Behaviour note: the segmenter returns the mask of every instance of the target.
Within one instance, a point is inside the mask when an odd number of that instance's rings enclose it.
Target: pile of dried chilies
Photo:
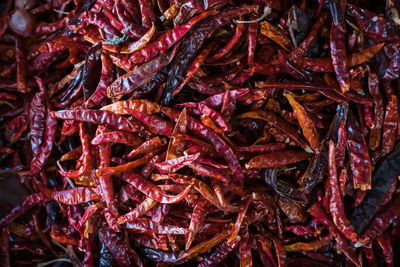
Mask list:
[[[400,125],[399,121],[400,73],[400,5],[399,1],[327,0],[204,0],[5,0],[0,3],[0,226],[0,262],[5,266],[40,266],[66,264],[74,266],[164,266],[183,264],[189,266],[395,266],[400,264]]]

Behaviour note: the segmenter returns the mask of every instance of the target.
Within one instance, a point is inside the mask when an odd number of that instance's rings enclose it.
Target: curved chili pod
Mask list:
[[[267,154],[263,154],[252,158],[245,166],[247,169],[252,168],[266,168],[279,167],[296,163],[305,160],[309,159],[311,155],[309,153],[302,151],[298,151],[287,150],[281,151],[271,152]]]
[[[236,26],[234,35],[232,37],[226,45],[218,51],[211,57],[207,60],[211,61],[215,61],[223,57],[231,51],[235,44],[236,44],[243,33],[245,29],[245,24],[241,23],[238,23]]]
[[[230,242],[234,241],[236,238],[239,232],[243,221],[252,198],[249,196],[245,196],[247,197],[242,198],[244,202],[243,203],[239,211],[234,225],[231,233],[227,241]]]
[[[125,158],[128,159],[132,159],[136,157],[137,156],[148,153],[149,152],[157,149],[167,144],[166,138],[165,140],[164,138],[160,139],[159,137],[155,137],[151,139],[146,141],[136,148],[131,151]]]
[[[216,109],[222,106],[223,102],[224,94],[226,93],[219,93],[221,94],[216,94],[205,99],[200,102],[201,103],[206,105],[211,108]],[[235,100],[240,99],[250,92],[251,91],[247,88],[243,88],[239,89],[229,90],[229,97],[232,101]]]
[[[194,60],[191,65],[188,69],[185,77],[181,84],[176,88],[174,90],[171,95],[175,95],[179,93],[185,85],[190,79],[200,68],[200,67],[206,59],[210,53],[214,46],[215,42],[211,42],[207,45],[201,50],[199,54]]]
[[[131,54],[144,48],[149,42],[152,38],[154,34],[156,29],[155,24],[152,24],[151,28],[138,40],[133,42],[130,42],[125,44],[120,48],[114,45],[106,43],[104,44],[103,42],[103,49],[114,53],[129,54]]]
[[[308,242],[299,242],[287,245],[283,245],[286,252],[303,251],[313,251],[318,250],[329,244],[331,242],[332,236],[329,234],[325,236],[315,240]]]
[[[144,156],[143,157],[133,161],[113,167],[108,166],[103,168],[97,169],[96,174],[97,176],[110,175],[115,175],[121,173],[123,173],[127,171],[138,167],[145,164],[150,161],[153,157],[154,156],[159,153],[159,149],[157,152],[157,150],[150,153],[148,153]]]
[[[19,205],[15,206],[12,210],[7,213],[5,217],[3,217],[0,221],[0,227],[4,227],[11,222],[28,211],[29,210],[36,205],[40,204],[46,201],[47,200],[43,193],[36,193],[23,197],[23,202]]]
[[[81,141],[82,147],[82,154],[80,159],[81,165],[81,166],[78,170],[72,171],[67,171],[59,170],[59,173],[63,176],[71,178],[77,178],[80,176],[87,174],[92,169],[94,160],[90,146],[90,142],[86,131],[86,126],[81,122],[79,126],[79,133]]]

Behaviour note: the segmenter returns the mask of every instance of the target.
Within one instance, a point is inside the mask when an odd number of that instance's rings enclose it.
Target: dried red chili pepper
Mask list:
[[[335,226],[321,206],[320,203],[315,203],[308,211],[309,213],[315,217],[324,225],[328,228],[330,232],[335,238],[338,245],[349,259],[357,266],[361,266],[358,257],[356,256],[354,247],[352,247],[347,239],[337,230]]]
[[[149,153],[144,156],[143,157],[133,161],[128,162],[124,164],[113,167],[109,167],[109,166],[103,168],[97,169],[96,174],[96,175],[100,176],[107,175],[112,175],[120,173],[123,173],[127,171],[143,165],[150,161],[152,158],[154,156],[160,152],[161,151],[157,150],[150,153]]]
[[[31,90],[27,87],[27,65],[25,59],[24,50],[24,44],[22,39],[20,38],[16,38],[15,41],[15,50],[17,74],[16,73],[17,79],[16,78],[17,84],[17,88],[19,92],[25,93]]]
[[[286,252],[301,251],[314,251],[319,249],[327,245],[331,242],[332,237],[331,235],[327,235],[325,236],[320,238],[306,243],[304,242],[292,243],[294,244],[285,245],[284,248]]]
[[[138,64],[152,59],[158,55],[166,51],[176,43],[195,25],[209,16],[215,14],[215,11],[209,11],[201,14],[193,18],[187,23],[177,27],[168,31],[162,35],[155,41],[151,43],[144,48],[134,53],[130,58],[130,59],[134,64]]]
[[[231,131],[232,127],[230,125],[223,116],[216,111],[210,108],[206,105],[201,103],[187,102],[189,103],[183,103],[178,105],[181,107],[185,107],[191,112],[198,116],[203,115],[207,116],[221,128],[224,132]]]
[[[23,198],[23,202],[19,205],[15,207],[4,217],[0,220],[0,225],[2,228],[23,214],[36,205],[42,203],[46,200],[45,196],[41,193],[35,193],[33,194],[28,196],[24,196]]]
[[[144,214],[152,208],[157,204],[157,201],[156,201],[149,197],[147,197],[143,202],[138,205],[135,209],[124,215],[118,218],[118,224],[122,224],[131,221],[133,221]]]
[[[47,114],[45,125],[45,130],[43,138],[43,141],[38,151],[38,152],[33,159],[31,163],[30,175],[36,174],[37,173],[43,168],[47,161],[49,157],[52,150],[53,144],[55,137],[57,128],[57,124],[56,120],[51,117],[50,114]],[[47,108],[48,113],[50,111],[49,107],[48,103],[46,108]]]
[[[142,139],[136,135],[125,132],[116,131],[114,132],[108,132],[102,133],[96,136],[91,142],[92,145],[99,145],[105,143],[122,143],[130,146],[134,146],[137,147],[142,144]]]
[[[381,205],[381,203],[394,180],[398,175],[398,171],[397,167],[399,163],[399,156],[400,150],[398,149],[386,157],[386,158],[375,171],[371,181],[372,183],[372,189],[367,192],[363,201],[360,206],[353,210],[350,220],[352,222],[353,226],[357,233],[362,233],[371,220],[374,215]],[[388,228],[388,223],[384,223],[384,220],[388,220],[389,218],[394,218],[393,214],[397,213],[395,209],[391,210],[385,209],[382,213],[387,213],[386,215],[382,215],[384,219],[377,217],[377,221],[371,225],[365,233],[370,233],[373,235],[381,225]],[[390,205],[394,205],[398,200],[392,200]],[[394,168],[389,168],[389,166],[394,166]],[[363,235],[368,237],[368,234]]]
[[[93,161],[94,161],[90,146],[90,141],[88,138],[88,134],[87,134],[85,125],[82,121],[79,125],[79,133],[81,141],[82,147],[82,154],[80,158],[81,167],[77,170],[73,171],[67,171],[59,170],[59,173],[63,176],[71,178],[77,178],[90,172],[93,166]]]
[[[206,105],[211,108],[216,109],[222,106],[225,93],[219,93],[221,94],[216,94],[205,99],[200,102],[201,103]],[[246,95],[248,92],[249,94],[249,89],[247,88],[243,88],[241,89],[229,90],[229,97],[231,101],[235,100],[240,99]]]
[[[369,90],[374,99],[375,106],[374,109],[375,114],[374,119],[374,125],[372,131],[371,129],[369,144],[371,149],[374,150],[379,146],[381,139],[381,132],[383,124],[384,114],[384,106],[382,97],[379,90],[379,80],[376,74],[372,73],[370,73],[368,78]]]
[[[148,82],[157,72],[165,66],[170,63],[175,53],[174,51],[169,55],[165,55],[163,54],[153,60],[141,65],[140,67],[136,68],[132,71],[130,71],[117,79],[107,88],[107,96],[110,98],[115,97],[119,97],[126,94],[131,92]]]
[[[250,23],[248,27],[248,52],[247,63],[249,66],[253,65],[254,61],[255,53],[257,42],[258,30],[260,23],[258,22],[252,22],[254,23]],[[256,12],[255,14],[254,14],[250,16],[250,19],[254,19],[257,14]]]
[[[349,15],[355,18],[355,21],[358,27],[372,38],[380,41],[395,42],[399,41],[399,33],[394,23],[393,22],[375,14],[366,10],[355,6],[351,4],[347,4],[346,10]]]
[[[100,200],[100,196],[92,189],[88,187],[75,187],[77,188],[67,190],[59,191],[55,191],[50,193],[50,198],[58,202],[68,205],[73,205],[85,203],[92,201]]]
[[[270,23],[266,21],[263,21],[260,25],[261,27],[260,32],[278,44],[287,51],[291,51],[293,50],[293,46],[289,39],[286,36],[281,30]]]
[[[210,42],[199,54],[194,60],[190,67],[188,68],[187,73],[184,80],[183,81],[172,93],[172,95],[176,95],[177,94],[181,91],[183,87],[190,79],[199,69],[202,64],[210,53],[215,43],[214,42]]]
[[[200,155],[200,153],[196,153],[198,154],[184,156],[172,159],[164,162],[154,164],[160,173],[173,173],[177,171],[179,169],[194,162]]]
[[[136,125],[132,125],[132,123],[126,118],[107,111],[95,110],[83,109],[78,110],[68,110],[54,111],[50,113],[50,117],[53,118],[68,120],[74,120],[78,121],[85,122],[107,126],[118,130],[130,132],[135,132],[139,130],[140,126]]]
[[[308,141],[312,149],[315,151],[318,149],[319,141],[319,134],[316,129],[313,122],[305,110],[292,96],[288,94],[284,94],[284,95],[288,100],[294,111],[296,115],[296,117],[303,131],[303,134]]]
[[[399,174],[398,77],[400,53],[397,4],[392,1],[363,4],[334,0],[313,5],[301,0],[297,6],[274,0],[245,3],[212,0],[158,1],[68,0],[42,4],[7,1],[0,9],[0,47],[4,53],[0,55],[0,170],[6,202],[1,205],[11,211],[1,219],[2,261],[18,265],[47,264],[62,253],[51,241],[66,245],[67,257],[55,261],[71,261],[73,265],[143,266],[175,264],[284,266],[289,265],[336,265],[340,263],[377,266],[379,256],[390,265],[398,265],[396,246],[400,229],[398,179]],[[19,191],[31,192],[19,206],[16,201]],[[324,10],[331,11],[332,22]],[[62,127],[55,119],[63,119]]]
[[[253,158],[245,165],[247,169],[250,168],[268,168],[285,166],[309,159],[310,154],[303,151],[297,151],[288,150],[282,151],[272,152],[265,154],[260,155]]]
[[[344,212],[344,206],[338,182],[336,163],[335,154],[335,146],[332,140],[329,144],[329,179],[330,191],[329,210],[332,217],[333,221],[336,226],[343,234],[347,238],[353,242],[356,242],[357,238],[357,235],[353,229]],[[340,176],[347,174],[345,169],[341,172]]]
[[[234,225],[231,233],[227,241],[230,242],[234,241],[234,239],[236,239],[241,227],[241,225],[246,214],[246,213],[251,201],[251,197],[250,196],[246,196],[245,198],[244,196],[244,202],[241,207],[239,211]]]
[[[157,149],[167,144],[165,139],[160,139],[159,137],[155,137],[143,143],[139,146],[131,151],[126,157],[128,159],[132,159],[138,156],[143,154],[147,154],[149,152]]]
[[[43,137],[46,117],[45,95],[42,91],[41,93],[36,93],[33,99],[30,106],[30,134],[31,148],[34,155],[35,155],[39,152],[40,146],[42,142]]]
[[[125,173],[123,178],[128,182],[134,186],[140,191],[149,197],[161,203],[174,203],[180,201],[188,194],[190,189],[191,189],[192,185],[187,186],[186,189],[179,194],[175,196],[168,195],[166,194],[156,186],[150,182],[141,177],[140,175],[129,172],[128,172],[126,173]]]
[[[352,170],[353,176],[353,185],[354,189],[360,189],[364,191],[371,189],[371,163],[368,151],[363,134],[358,123],[355,119],[355,116],[350,114],[347,121],[347,144],[346,146],[349,153],[350,159],[350,165]]]
[[[106,98],[106,90],[108,86],[112,83],[113,73],[113,71],[111,61],[107,55],[101,53],[102,70],[99,83],[96,89],[90,97],[86,100],[85,107],[88,108],[92,108],[102,103]]]
[[[392,95],[386,107],[386,111],[384,120],[383,125],[382,148],[382,157],[386,155],[391,152],[394,148],[395,142],[396,130],[398,126],[399,117],[398,108],[399,106],[398,101],[396,95]]]
[[[154,115],[151,115],[144,113],[131,110],[128,109],[127,112],[139,121],[148,126],[151,131],[157,134],[164,135],[168,136],[168,137],[172,135],[173,127],[173,125],[168,121],[162,119]]]
[[[204,198],[200,198],[196,203],[192,213],[189,228],[189,232],[186,238],[186,240],[185,249],[188,250],[191,246],[192,242],[193,242],[195,237],[204,221],[207,214],[208,203],[206,199]]]
[[[302,58],[296,58],[294,61],[297,65],[307,70],[317,72],[333,72],[334,70],[333,66],[330,58],[326,57],[320,58],[310,58],[304,57]],[[383,47],[383,43],[381,44],[375,45],[364,49],[359,52],[357,52],[347,55],[347,63],[349,67],[353,67],[361,64],[368,61],[376,55]]]
[[[243,33],[245,29],[245,24],[241,23],[238,23],[235,29],[235,33],[234,34],[227,44],[217,52],[211,57],[207,60],[211,61],[215,61],[223,57],[228,54],[237,43],[239,39]]]
[[[347,61],[345,41],[345,32],[332,22],[330,33],[330,43],[332,63],[334,70],[342,92],[344,93],[350,90],[350,79],[348,70]]]
[[[240,182],[243,182],[243,175],[240,171],[241,167],[234,154],[232,150],[216,133],[202,125],[201,123],[190,116],[188,116],[188,122],[187,126],[189,130],[193,131],[194,134],[197,135],[205,140],[210,142],[218,153],[219,153],[223,156],[230,166]],[[163,107],[162,112],[175,121],[179,118],[179,114],[176,110],[164,108]]]
[[[119,101],[114,103],[103,107],[100,109],[103,110],[113,112],[113,113],[121,115],[129,114],[128,110],[132,110],[149,114],[157,113],[161,110],[158,104],[144,99],[129,99],[131,100]]]
[[[296,49],[291,52],[288,57],[290,61],[298,58],[302,58],[307,51],[311,45],[316,39],[321,28],[325,22],[328,16],[328,13],[323,13],[319,15],[318,19],[312,27],[309,34],[308,35]]]

